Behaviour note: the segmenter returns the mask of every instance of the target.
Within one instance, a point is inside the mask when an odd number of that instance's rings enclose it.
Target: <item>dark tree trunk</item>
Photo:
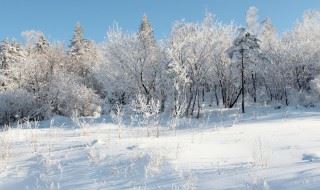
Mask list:
[[[193,96],[192,88],[190,85],[189,92],[189,98],[186,110],[185,111],[185,115],[188,116],[189,116],[189,110],[192,102]]]
[[[192,117],[193,115],[195,106],[197,98],[198,100],[199,98],[199,90],[197,86],[196,90],[193,100],[192,108],[191,113]]]
[[[239,98],[242,93],[242,89],[241,88],[237,96],[233,102],[229,104],[229,106],[227,107],[232,108],[233,107]]]
[[[289,104],[287,92],[286,88],[284,91],[285,101],[286,106],[290,105]]]
[[[216,101],[216,105],[219,106],[220,102],[219,104],[219,100],[217,92],[217,85],[215,85],[214,88],[215,97]]]
[[[221,94],[223,106],[224,104],[226,108],[227,105],[226,100],[226,94],[225,89],[221,81],[220,82]]]
[[[250,77],[252,77],[253,89],[253,93],[254,103],[258,102],[257,101],[256,88],[256,74],[252,72],[252,76]]]
[[[205,87],[203,87],[202,92],[202,102],[206,101],[205,100]]]
[[[165,104],[166,98],[165,94],[162,90],[161,92],[161,96],[160,105],[161,103],[160,107],[160,111],[161,113],[164,112],[165,108]]]
[[[199,90],[198,92],[198,99],[197,103],[198,105],[197,118],[200,118],[200,111],[201,109],[199,95]],[[203,90],[203,92],[204,92],[204,91]]]
[[[177,100],[177,94],[178,93],[174,92],[174,109],[175,115],[179,114],[177,113],[178,109]]]
[[[150,91],[146,86],[143,81],[143,72],[140,72],[140,80],[142,81],[140,81],[143,88],[145,92],[147,99],[147,100],[146,104],[149,105],[151,98]]]
[[[241,84],[242,88],[241,86],[242,91],[241,89],[242,93],[242,103],[241,107],[242,109],[242,113],[245,113],[245,107],[244,96],[245,98],[244,94],[245,96],[244,92],[245,94],[244,85],[244,50],[242,50],[241,53],[242,58],[241,63]]]

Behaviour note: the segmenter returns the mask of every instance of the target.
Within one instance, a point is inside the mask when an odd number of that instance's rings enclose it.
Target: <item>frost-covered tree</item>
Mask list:
[[[274,27],[270,18],[266,18],[261,25],[261,31],[259,34],[260,43],[262,54],[265,56],[260,61],[260,66],[259,73],[262,74],[262,83],[260,83],[261,87],[264,86],[265,89],[266,99],[267,102],[277,101],[281,101],[285,98],[285,102],[288,102],[287,97],[286,99],[287,93],[288,83],[286,65],[284,61],[285,51],[286,48],[283,46],[275,28]]]
[[[85,40],[83,34],[83,29],[79,22],[77,23],[74,30],[73,36],[70,43],[69,49],[69,53],[72,58],[78,61],[80,61],[82,55],[83,56],[85,53]]]
[[[138,34],[138,40],[141,56],[139,60],[139,74],[140,80],[139,82],[142,87],[142,93],[144,93],[147,99],[148,104],[151,99],[157,90],[157,86],[156,81],[160,73],[159,68],[160,70],[160,64],[161,60],[160,54],[160,50],[154,36],[153,30],[150,24],[146,15],[144,15],[142,20]]]
[[[297,23],[293,30],[285,34],[282,41],[285,45],[290,53],[287,56],[288,65],[291,72],[292,85],[297,91],[302,92],[306,92],[310,90],[310,82],[319,71],[319,66],[318,61],[320,57],[318,48],[320,44],[319,39],[320,35],[318,31],[320,28],[320,12],[314,11],[306,11],[302,19]]]
[[[83,31],[83,27],[78,22],[75,27],[73,36],[70,43],[69,48],[68,55],[70,56],[70,60],[67,65],[69,71],[74,73],[82,78],[84,84],[90,87],[94,87],[93,70],[95,66],[99,61],[99,57],[97,48],[96,44],[92,41],[84,38]]]
[[[210,67],[210,62],[211,56],[217,44],[215,40],[211,38],[213,33],[214,33],[212,25],[214,24],[212,15],[208,14],[201,23],[195,23],[177,22],[172,29],[168,44],[168,55],[170,59],[169,67],[173,76],[175,92],[174,94],[175,106],[175,110],[181,110],[181,105],[183,108],[185,116],[192,116],[197,107],[196,117],[200,117],[201,101],[201,93],[207,85],[208,72]]]
[[[41,35],[35,45],[34,49],[37,53],[42,54],[46,53],[49,47],[49,43],[45,37],[44,35]]]
[[[34,51],[36,44],[37,43],[39,42],[41,37],[43,37],[45,40],[45,36],[43,32],[35,30],[27,30],[22,32],[21,35],[23,39],[23,45],[26,52],[26,54],[32,53],[32,51]]]
[[[150,23],[149,22],[148,18],[145,14],[142,18],[142,19],[138,34],[139,36],[139,40],[141,41],[142,45],[146,50],[147,53],[149,51],[151,54],[153,50],[154,51],[157,46],[156,41],[155,39],[153,30]]]
[[[231,59],[235,59],[235,63],[239,64],[241,77],[241,89],[242,99],[241,108],[243,114],[245,111],[245,73],[248,66],[249,66],[248,62],[254,59],[258,56],[259,56],[259,52],[260,48],[259,41],[256,36],[251,34],[244,29],[242,28],[239,33],[238,37],[234,40],[233,45],[228,51],[229,55]]]
[[[217,107],[221,103],[227,108],[233,107],[235,103],[236,98],[237,94],[237,89],[234,81],[236,80],[236,74],[234,72],[233,66],[228,58],[226,51],[232,44],[233,39],[236,31],[236,27],[232,24],[226,24],[226,25],[216,22],[211,22],[213,21],[210,17],[210,15],[207,15],[206,22],[212,24],[206,24],[209,28],[211,39],[210,37],[211,42],[212,50],[208,59],[209,68],[207,73],[206,80],[208,84],[210,96],[209,105],[211,105],[212,99],[215,99]]]
[[[13,64],[17,62],[23,61],[23,60],[25,56],[24,51],[20,44],[13,40],[13,41],[6,39],[7,40],[3,40],[0,45],[0,68],[4,68],[8,67],[9,64]]]
[[[20,80],[19,76],[15,78],[10,76],[9,73],[9,67],[18,63],[22,63],[25,59],[25,51],[21,46],[20,44],[13,40],[13,41],[6,39],[1,42],[0,47],[0,91],[5,90],[19,84]]]
[[[131,96],[137,92],[139,88],[138,83],[138,79],[135,74],[136,74],[134,64],[136,63],[134,57],[133,58],[137,38],[136,35],[130,34],[126,34],[116,25],[111,27],[107,33],[106,41],[103,45],[103,57],[104,55],[103,63],[99,67],[97,74],[98,80],[102,83],[104,95],[106,99],[106,101],[112,105],[117,103],[120,104],[124,104],[128,103]]]
[[[160,49],[154,38],[152,29],[148,21],[146,16],[144,16],[138,33],[125,34],[119,27],[115,26],[108,31],[107,40],[104,45],[105,59],[104,69],[105,75],[108,79],[103,81],[109,90],[109,98],[112,102],[117,101],[123,103],[128,103],[125,97],[141,94],[145,96],[148,103],[152,98],[161,99],[161,93],[158,93],[159,79],[160,78],[162,58]]]
[[[74,73],[69,71],[67,65],[69,60],[63,44],[59,43],[42,43],[46,40],[40,36],[37,42],[35,39],[34,44],[24,44],[31,49],[25,57],[24,60],[10,65],[7,70],[10,84],[14,89],[21,89],[30,94],[37,103],[35,109],[40,113],[37,118],[41,119],[50,117],[53,114],[57,114],[69,116],[75,111],[81,115],[92,115],[99,112],[100,100],[93,90],[86,87],[83,83],[83,79]],[[43,44],[40,47],[39,44]]]

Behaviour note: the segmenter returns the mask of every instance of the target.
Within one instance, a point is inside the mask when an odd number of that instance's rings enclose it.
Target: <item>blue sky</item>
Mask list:
[[[140,20],[143,14],[147,14],[155,32],[157,38],[164,38],[169,32],[171,27],[175,20],[184,19],[188,21],[198,21],[202,19],[206,10],[215,14],[220,21],[225,22],[233,21],[238,24],[244,24],[245,20],[245,12],[249,6],[256,6],[259,10],[259,17],[261,20],[267,16],[269,16],[278,30],[282,32],[290,29],[294,24],[298,18],[300,18],[305,10],[310,9],[320,10],[320,0],[0,0],[0,40],[6,37],[20,39],[20,35],[22,31],[33,29],[42,31],[52,40],[58,40],[67,41],[71,38],[74,25],[78,21],[84,26],[86,38],[102,41],[109,26],[116,21],[124,30],[131,31],[136,31],[139,26]]]

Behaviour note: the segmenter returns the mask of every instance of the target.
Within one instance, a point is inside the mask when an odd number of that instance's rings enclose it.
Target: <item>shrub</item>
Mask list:
[[[0,94],[0,125],[8,124],[12,122],[14,122],[18,120],[32,120],[45,117],[45,113],[38,104],[37,105],[36,99],[32,94],[27,92],[27,91],[21,89],[17,89],[15,90],[11,90],[5,91]]]
[[[75,112],[81,116],[90,116],[100,114],[101,109],[100,107],[101,101],[98,95],[91,89],[82,84],[77,82],[73,77],[65,74],[62,74],[55,76],[49,88],[48,94],[49,94],[48,98],[52,108],[52,112],[61,115],[68,116],[72,116]]]

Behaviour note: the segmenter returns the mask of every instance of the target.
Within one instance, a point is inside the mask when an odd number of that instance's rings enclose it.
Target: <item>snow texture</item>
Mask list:
[[[65,190],[78,189],[170,189],[174,190],[181,189],[229,189],[270,189],[274,190],[295,189],[320,189],[319,157],[320,113],[318,109],[312,109],[292,108],[275,110],[271,108],[259,109],[250,108],[245,115],[238,114],[239,110],[212,110],[205,121],[191,120],[181,120],[181,124],[176,131],[163,126],[160,130],[160,136],[156,138],[156,131],[151,131],[151,136],[147,136],[146,128],[133,126],[122,127],[120,139],[118,126],[112,123],[110,118],[83,118],[81,122],[88,124],[80,129],[71,121],[62,117],[58,117],[53,121],[25,124],[23,128],[12,128],[0,133],[1,146],[0,179],[0,189],[4,190],[25,189],[61,189]]]

